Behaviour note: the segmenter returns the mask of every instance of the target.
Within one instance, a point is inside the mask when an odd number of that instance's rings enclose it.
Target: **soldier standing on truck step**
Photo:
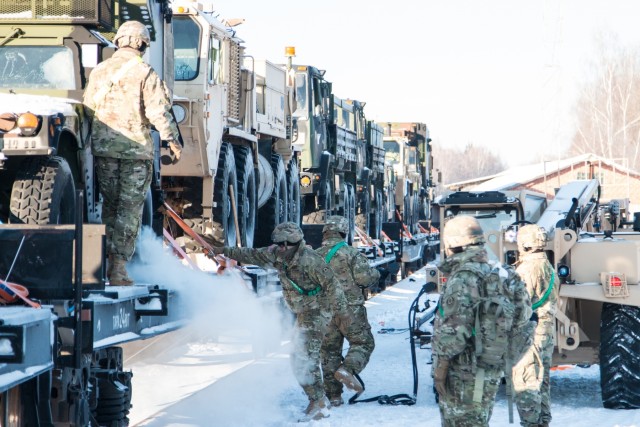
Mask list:
[[[531,427],[548,427],[551,421],[550,404],[550,382],[549,378],[554,346],[555,314],[557,309],[558,291],[558,286],[555,282],[556,277],[553,268],[544,251],[547,240],[547,235],[544,229],[533,223],[520,228],[517,235],[517,239],[520,261],[517,271],[525,283],[531,298],[532,307],[538,318],[538,322],[534,335],[534,340],[520,362],[513,367],[513,383],[515,391],[515,399],[522,426]]]
[[[171,113],[172,105],[167,88],[154,69],[143,61],[142,55],[150,43],[150,32],[141,22],[129,21],[121,25],[113,41],[118,49],[112,57],[96,66],[90,75],[84,95],[84,103],[88,115],[92,118],[91,141],[99,186],[104,200],[102,214],[106,229],[107,251],[109,259],[107,276],[111,285],[130,285],[134,282],[127,275],[125,266],[134,253],[136,240],[140,229],[143,204],[150,184],[155,150],[151,135],[151,125],[157,129],[162,140],[167,142],[175,163],[180,157],[179,131]]]
[[[511,267],[488,261],[483,231],[477,219],[471,216],[461,215],[451,219],[445,224],[442,239],[447,257],[437,266],[448,278],[439,302],[432,341],[434,386],[438,395],[442,427],[485,427],[489,425],[496,394],[504,372],[510,360],[518,360],[530,342],[534,324],[529,321],[531,314],[530,300],[523,282]]]
[[[357,376],[366,366],[375,347],[375,343],[367,316],[363,290],[379,280],[380,273],[369,265],[368,259],[356,249],[348,245],[345,240],[348,233],[348,220],[342,216],[331,216],[326,219],[326,224],[323,228],[322,246],[316,251],[332,269],[347,299],[348,308],[346,312],[336,312],[333,316],[321,348],[321,353],[325,392],[333,407],[343,404],[342,394],[343,384],[361,394],[364,389]],[[345,336],[349,344],[349,351],[342,362],[342,352]]]
[[[285,302],[296,316],[293,342],[294,346],[291,356],[292,367],[296,378],[309,399],[309,405],[300,421],[318,420],[329,416],[330,404],[325,394],[320,364],[320,347],[334,312],[345,312],[347,304],[343,291],[330,268],[316,252],[306,246],[302,230],[297,224],[290,222],[277,225],[272,234],[274,245],[262,248],[213,247],[214,254],[222,254],[239,262],[277,269],[282,287]]]

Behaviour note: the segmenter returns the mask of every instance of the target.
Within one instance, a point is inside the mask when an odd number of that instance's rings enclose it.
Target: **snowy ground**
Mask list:
[[[289,364],[288,324],[270,304],[262,304],[232,276],[213,278],[192,272],[170,277],[175,268],[161,256],[155,256],[155,269],[145,268],[133,271],[134,277],[153,270],[164,280],[172,280],[176,287],[192,290],[196,307],[203,312],[189,327],[154,339],[130,344],[125,349],[125,365],[133,371],[133,407],[130,415],[131,425],[152,427],[177,426],[266,427],[307,425],[317,427],[335,427],[440,425],[438,408],[432,393],[429,349],[417,349],[419,386],[416,405],[412,406],[381,405],[376,402],[347,405],[332,409],[330,418],[305,424],[296,422],[308,402],[292,375]],[[379,333],[382,329],[393,328],[400,330],[407,328],[408,309],[425,281],[425,275],[419,272],[368,301],[369,318],[376,340],[376,346],[369,365],[361,375],[367,389],[361,398],[402,393],[412,395],[413,381],[408,332]],[[568,366],[551,373],[553,426],[640,426],[640,410],[618,411],[601,408],[598,367],[584,368]],[[490,426],[509,426],[506,399],[502,390],[498,396]],[[519,424],[516,412],[513,426]]]

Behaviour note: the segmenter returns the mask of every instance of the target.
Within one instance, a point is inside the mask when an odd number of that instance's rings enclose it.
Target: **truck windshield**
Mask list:
[[[173,21],[174,47],[174,76],[176,81],[186,81],[195,79],[198,73],[201,34],[199,25],[194,20],[189,17],[181,16],[174,16]]]
[[[77,89],[74,74],[74,65],[72,51],[66,47],[52,46],[41,47],[29,46],[1,46],[0,51],[0,87],[15,89],[46,89],[73,90]]]
[[[400,146],[398,142],[394,140],[387,140],[389,141],[384,141],[385,159],[393,163],[398,163],[400,160]]]
[[[308,89],[307,78],[306,74],[302,73],[297,73],[295,77],[296,89],[296,108],[294,112],[294,117],[308,117]]]
[[[503,210],[495,210],[461,209],[456,215],[467,215],[474,216],[479,222],[485,233],[489,231],[504,231],[508,227],[518,220],[516,209],[511,209],[507,212]]]

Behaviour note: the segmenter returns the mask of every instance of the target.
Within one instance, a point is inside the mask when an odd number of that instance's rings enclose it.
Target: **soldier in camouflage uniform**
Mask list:
[[[291,357],[294,374],[309,399],[309,404],[301,421],[305,421],[327,417],[330,404],[325,395],[320,365],[320,350],[322,341],[334,312],[344,312],[346,308],[346,300],[342,289],[335,278],[332,270],[316,252],[306,246],[300,227],[296,223],[288,222],[277,225],[272,234],[272,241],[276,244],[263,248],[249,248],[221,247],[213,248],[214,253],[222,254],[239,262],[277,269],[282,287],[285,302],[296,316],[296,320],[293,343],[294,347]]]
[[[107,275],[111,285],[132,285],[125,268],[126,262],[131,259],[135,249],[135,243],[140,228],[143,204],[151,179],[154,150],[150,129],[152,125],[158,130],[162,139],[167,141],[175,159],[179,159],[181,145],[176,142],[179,136],[178,129],[171,113],[171,103],[168,90],[158,75],[141,57],[150,42],[149,30],[141,23],[136,21],[128,21],[120,27],[114,39],[117,49],[113,56],[95,67],[90,76],[84,96],[84,103],[88,115],[93,118],[91,134],[92,151],[95,158],[97,177],[104,202],[102,216],[106,227],[107,249],[109,264]]]
[[[348,310],[344,313],[334,313],[321,349],[322,365],[325,391],[332,406],[338,406],[344,403],[341,396],[344,384],[358,393],[363,392],[363,386],[356,376],[362,371],[368,362],[375,345],[366,311],[363,289],[377,282],[380,276],[377,270],[370,267],[367,258],[356,249],[347,245],[345,239],[348,232],[348,220],[341,216],[331,216],[326,219],[326,224],[323,229],[323,237],[322,246],[316,251],[332,268],[347,298]],[[349,344],[348,352],[342,362],[342,350],[345,336]]]
[[[434,359],[434,385],[438,393],[442,427],[474,427],[487,426],[491,416],[496,394],[503,374],[503,367],[479,367],[476,351],[475,331],[476,313],[480,301],[479,290],[484,278],[494,267],[488,263],[488,256],[484,247],[485,239],[479,223],[473,216],[457,216],[446,223],[442,237],[447,257],[438,267],[448,278],[442,294],[434,328],[432,347]],[[515,277],[509,284],[512,289],[514,311],[512,336],[516,336],[528,325],[531,314],[530,301],[523,283],[510,267],[502,266],[500,278]]]
[[[547,240],[545,229],[531,223],[520,228],[517,238],[520,260],[517,271],[524,281],[531,298],[534,310],[538,318],[538,322],[535,332],[533,342],[519,363],[514,366],[513,373],[513,383],[515,391],[515,399],[521,421],[521,425],[529,427],[548,426],[551,420],[550,405],[550,383],[549,376],[554,346],[555,315],[557,307],[558,293],[558,287],[553,283],[555,279],[554,270],[544,251]]]

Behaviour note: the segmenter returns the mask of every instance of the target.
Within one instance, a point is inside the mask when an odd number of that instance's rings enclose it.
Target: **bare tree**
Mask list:
[[[594,153],[607,158],[621,160],[634,169],[639,166],[640,156],[640,48],[621,48],[616,36],[606,34],[599,37],[598,44],[598,53],[593,64],[594,75],[582,88],[575,110],[577,121],[577,129],[570,148],[570,154]]]
[[[434,168],[442,171],[442,183],[447,184],[494,174],[502,171],[506,168],[502,159],[487,148],[469,143],[464,149],[448,148],[439,143],[433,144]]]

